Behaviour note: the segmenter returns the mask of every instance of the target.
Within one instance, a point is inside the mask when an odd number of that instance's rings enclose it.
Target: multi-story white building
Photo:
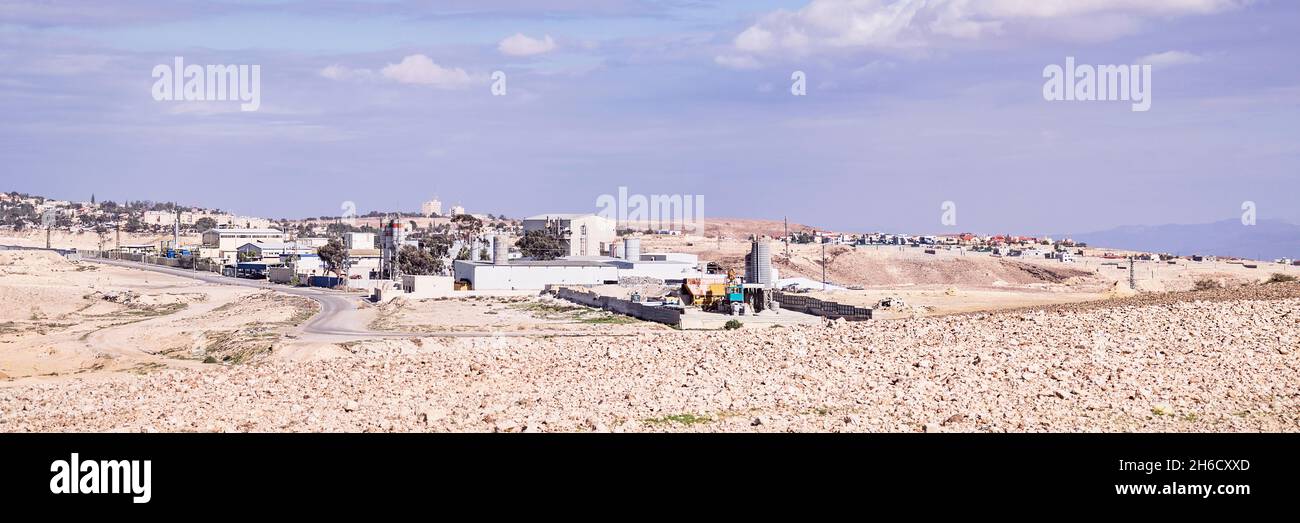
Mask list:
[[[463,206],[455,205],[450,208],[449,216],[454,216],[458,215],[465,214],[465,210]]]
[[[423,202],[421,206],[421,214],[426,217],[437,215],[442,216],[442,204],[437,198]]]

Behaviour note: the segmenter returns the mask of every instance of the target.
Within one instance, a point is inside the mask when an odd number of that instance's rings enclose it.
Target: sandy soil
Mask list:
[[[378,331],[431,332],[483,331],[551,333],[630,333],[665,330],[667,326],[577,305],[567,301],[546,297],[483,297],[412,300],[397,299],[380,307],[376,318],[369,327]]]
[[[1126,296],[1133,293],[1128,287],[1127,261],[1101,258],[1106,249],[1090,249],[1074,263],[1018,257],[995,257],[988,254],[937,248],[935,254],[926,254],[924,248],[889,246],[826,246],[826,277],[834,285],[861,288],[809,293],[819,298],[859,306],[872,306],[885,298],[901,298],[909,306],[901,310],[878,310],[879,319],[1017,308],[1055,303],[1070,303]],[[1223,285],[1263,282],[1276,272],[1300,277],[1300,268],[1256,261],[1257,269],[1245,268],[1245,263],[1176,261],[1173,265],[1162,261],[1137,261],[1134,269],[1138,292],[1184,291],[1193,289],[1197,281],[1208,279]],[[696,253],[704,260],[715,260],[727,267],[743,270],[743,256],[751,249],[748,241],[710,238],[654,236],[643,240],[643,252],[667,251]],[[822,278],[822,247],[818,245],[791,245],[788,258],[783,244],[773,241],[774,264],[782,278],[799,276],[820,282]]]
[[[1195,293],[1147,294],[1131,298],[1013,311],[809,327],[773,328],[760,337],[748,332],[669,332],[640,334],[634,337],[387,340],[349,344],[345,356],[306,363],[268,359],[256,364],[162,371],[98,381],[81,379],[0,389],[0,431],[896,431],[900,432],[1177,431],[1300,431],[1300,316],[1300,284],[1271,284]]]
[[[192,366],[210,358],[217,362],[242,361],[275,345],[285,334],[315,311],[314,302],[264,291],[203,283],[188,279],[91,263],[75,263],[47,251],[0,250],[0,380],[30,377],[50,379],[94,371],[144,371],[165,366]]]

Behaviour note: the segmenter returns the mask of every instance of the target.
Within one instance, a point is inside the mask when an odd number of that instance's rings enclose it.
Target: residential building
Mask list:
[[[442,216],[442,204],[437,198],[423,202],[421,206],[421,214],[426,217],[435,216]]]

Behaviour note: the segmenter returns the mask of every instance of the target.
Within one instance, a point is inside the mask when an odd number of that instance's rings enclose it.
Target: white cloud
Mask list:
[[[541,39],[532,38],[521,33],[517,33],[500,41],[498,49],[502,54],[513,56],[528,56],[546,53],[556,49],[556,44],[550,35],[546,35]]]
[[[389,64],[380,71],[383,77],[402,83],[426,85],[447,89],[463,88],[469,85],[472,81],[470,76],[464,69],[443,67],[435,63],[427,56],[420,54],[406,56],[399,64]]]
[[[944,46],[955,46],[1016,33],[1048,35],[1063,38],[1112,39],[1137,30],[1144,19],[1210,14],[1240,7],[1251,0],[850,0],[814,0],[797,11],[779,10],[767,14],[735,37],[732,44],[736,51],[755,56],[785,55],[798,56],[820,51],[861,50],[884,52],[906,52]],[[1123,30],[1107,33],[1089,29],[1100,24]],[[726,61],[735,62],[741,58],[733,56]]]
[[[1199,63],[1205,60],[1204,57],[1188,52],[1171,50],[1165,52],[1147,55],[1137,58],[1134,63],[1141,64],[1149,64],[1155,66],[1172,66]]]
[[[341,80],[364,79],[372,78],[374,74],[370,69],[355,69],[336,64],[334,64],[324,68],[319,72],[320,76],[334,80]]]
[[[714,58],[716,63],[723,66],[734,69],[756,69],[761,67],[761,63],[753,57],[748,55],[721,55]]]

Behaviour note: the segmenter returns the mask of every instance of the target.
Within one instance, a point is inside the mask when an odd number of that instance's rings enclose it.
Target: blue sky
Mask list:
[[[415,209],[433,195],[476,211],[518,215],[595,210],[595,198],[626,185],[633,194],[704,194],[706,215],[770,218],[855,230],[1018,232],[1090,231],[1128,224],[1196,223],[1236,218],[1243,201],[1255,201],[1259,218],[1300,222],[1300,57],[1300,3],[1276,0],[1039,0],[665,1],[597,0],[120,2],[15,0],[0,5],[0,188],[70,198],[171,200],[273,217],[334,215],[345,200],[362,210]],[[1152,108],[1134,113],[1125,102],[1055,102],[1042,99],[1042,70],[1070,55],[1082,64],[1152,64]],[[260,64],[261,109],[242,113],[237,102],[154,101],[152,69],[176,56],[191,64]],[[941,201],[957,203],[958,226],[941,227]],[[491,96],[490,74],[507,73],[507,96]],[[807,76],[807,96],[790,94],[792,71]]]

